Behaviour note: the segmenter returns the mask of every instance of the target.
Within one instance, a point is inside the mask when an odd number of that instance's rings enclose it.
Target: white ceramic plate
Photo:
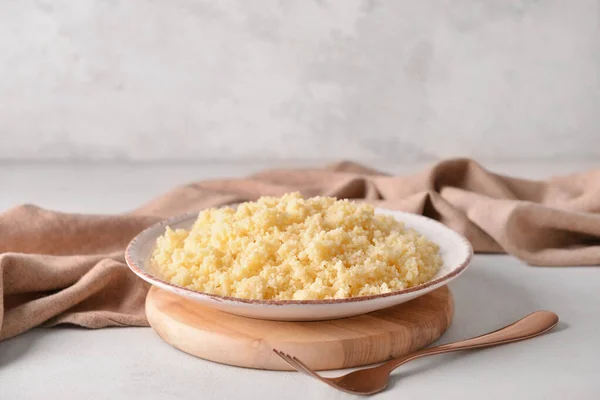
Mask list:
[[[155,273],[150,260],[157,238],[164,233],[166,226],[189,229],[197,218],[197,213],[191,213],[169,219],[154,225],[140,233],[131,241],[126,250],[126,261],[133,272],[143,279],[160,288],[191,299],[204,306],[212,307],[232,314],[261,319],[299,321],[335,319],[363,314],[406,302],[441,287],[459,276],[469,265],[473,252],[471,244],[462,236],[439,222],[419,215],[383,209],[376,209],[377,214],[393,215],[398,220],[404,222],[406,226],[415,229],[439,245],[444,264],[432,280],[418,286],[399,291],[384,294],[342,299],[320,300],[292,300],[286,301],[252,300],[221,296],[203,293],[177,286],[162,279]]]

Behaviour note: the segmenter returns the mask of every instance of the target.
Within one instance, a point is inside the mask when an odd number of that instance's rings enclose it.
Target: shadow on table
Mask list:
[[[0,370],[9,366],[13,362],[33,348],[36,338],[35,332],[27,332],[16,337],[0,342]]]
[[[454,296],[455,306],[455,314],[451,327],[432,346],[470,338],[496,330],[512,323],[531,313],[546,308],[535,300],[534,294],[527,291],[517,280],[513,281],[493,272],[477,268],[474,264],[462,276],[451,283],[450,287]],[[402,380],[442,365],[459,361],[463,358],[486,349],[480,349],[428,357],[416,367],[402,366],[390,376],[389,388],[393,387]],[[565,330],[569,325],[561,321],[555,329],[547,334],[552,334]]]
[[[440,339],[439,343],[465,339],[482,334],[505,326],[535,311],[544,309],[543,305],[539,304],[535,298],[535,294],[523,287],[517,279],[509,279],[492,271],[479,268],[477,264],[475,264],[461,276],[450,284],[450,288],[454,296],[455,308],[455,313],[453,321],[450,327]]]
[[[65,330],[79,330],[86,331],[91,329],[71,324],[64,324],[48,328],[46,327],[36,327],[29,331],[7,340],[0,342],[0,370],[4,368],[24,355],[35,347],[35,343],[38,339],[38,336],[46,334],[48,330],[56,331]],[[112,329],[110,328],[102,328],[105,329]]]

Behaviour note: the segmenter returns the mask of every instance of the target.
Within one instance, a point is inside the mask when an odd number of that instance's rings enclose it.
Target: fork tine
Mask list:
[[[302,368],[288,355],[276,349],[272,350],[283,359],[287,363],[298,372],[304,372]]]
[[[312,376],[316,376],[320,379],[322,378],[316,374],[316,373],[300,360],[296,357],[294,356],[288,355],[302,370],[308,373]]]
[[[318,379],[323,379],[316,374],[305,365],[301,362],[295,357],[283,352],[276,349],[272,350],[277,354],[296,370],[300,372]]]
[[[300,362],[294,357],[290,355],[286,355],[289,357],[296,367],[297,370],[311,376],[315,376],[315,374],[303,364]]]
[[[297,357],[290,355],[290,357],[300,365],[304,367],[306,369],[312,371],[310,368],[299,359]]]
[[[346,389],[342,387],[336,382],[336,378],[326,378],[319,375],[305,364],[298,358],[294,356],[290,356],[306,374],[328,385],[329,386],[339,390],[346,391]],[[349,392],[352,393],[354,392]]]
[[[306,364],[296,357],[288,354],[276,349],[272,350],[287,362],[287,363],[299,372],[303,373],[303,374],[314,378],[324,383],[333,388],[355,394],[357,394],[344,388],[338,385],[335,379],[322,377],[312,370]]]
[[[292,368],[298,372],[302,372],[302,371],[297,364],[288,356],[284,353],[281,354],[281,356]]]
[[[313,370],[306,365],[301,360],[294,356],[290,356],[306,374],[315,378],[325,383],[330,384],[332,383],[328,379],[323,377],[319,375]]]

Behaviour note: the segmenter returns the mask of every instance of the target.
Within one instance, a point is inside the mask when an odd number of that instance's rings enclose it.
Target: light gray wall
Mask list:
[[[596,0],[367,1],[357,0],[316,1],[208,0],[0,0],[0,159],[123,159],[127,160],[190,159],[335,159],[419,161],[458,155],[486,160],[600,158],[600,2]]]

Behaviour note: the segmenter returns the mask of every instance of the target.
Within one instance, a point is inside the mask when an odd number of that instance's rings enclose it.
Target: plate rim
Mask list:
[[[467,250],[467,254],[458,267],[453,268],[450,272],[437,278],[413,287],[381,294],[335,299],[305,300],[273,300],[249,299],[205,293],[173,284],[154,275],[139,267],[133,259],[140,242],[152,233],[156,229],[177,223],[196,217],[201,210],[189,212],[165,219],[153,224],[137,234],[128,244],[125,251],[125,261],[129,268],[138,276],[149,283],[166,290],[170,289],[193,298],[198,297],[219,302],[238,303],[249,305],[272,306],[299,305],[331,305],[362,302],[396,296],[400,296],[424,290],[430,288],[434,289],[439,285],[454,279],[463,272],[469,266],[474,254],[472,245],[466,237],[438,221],[423,215],[397,210],[375,207],[375,210],[407,215],[421,219],[425,222],[434,224],[457,238]],[[236,204],[229,204],[221,207],[231,206]]]

